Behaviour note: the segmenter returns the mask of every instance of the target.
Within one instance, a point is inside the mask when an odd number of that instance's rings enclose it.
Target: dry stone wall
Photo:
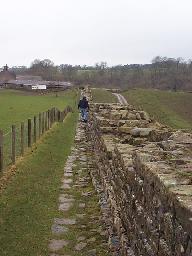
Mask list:
[[[121,245],[121,255],[144,256],[179,256],[183,255],[187,256],[192,255],[192,134],[179,131],[174,131],[152,120],[146,112],[134,109],[131,105],[124,106],[117,104],[91,104],[90,116],[87,131],[89,138],[92,142],[97,162],[98,175],[102,182],[103,188],[108,198],[111,208],[114,226],[117,231]]]

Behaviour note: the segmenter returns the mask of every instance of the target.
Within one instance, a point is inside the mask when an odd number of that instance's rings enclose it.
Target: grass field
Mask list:
[[[130,90],[123,93],[123,94],[130,104],[137,106],[139,106],[148,112],[152,116],[157,120],[164,124],[165,124],[173,128],[180,129],[192,129],[192,93],[176,92],[165,91],[155,90],[149,90],[137,89],[135,90]]]
[[[43,95],[35,95],[30,92],[26,92],[15,90],[0,90],[0,127],[5,133],[10,130],[11,124],[18,124],[22,121],[26,120],[41,112],[45,111],[52,107],[56,107],[63,111],[65,106],[69,105],[74,106],[76,95],[75,91],[70,90],[58,93],[58,98],[55,93]]]
[[[55,93],[51,93],[44,95],[38,95],[31,92],[20,91],[16,90],[0,90],[0,127],[4,132],[3,142],[4,150],[4,169],[11,163],[11,125],[14,124],[16,125],[16,157],[20,156],[21,148],[21,129],[20,125],[21,121],[24,122],[24,145],[27,150],[27,119],[32,117],[32,141],[33,139],[33,116],[36,115],[37,117],[37,132],[38,130],[39,121],[38,117],[38,113],[41,112],[41,113],[53,107],[57,107],[58,109],[63,110],[69,104],[72,108],[76,108],[77,102],[77,92],[73,90],[66,91],[57,93],[57,98]]]
[[[47,255],[48,242],[51,233],[50,230],[51,224],[57,210],[56,200],[58,197],[60,182],[63,172],[64,163],[70,151],[74,135],[77,117],[77,110],[73,114],[69,114],[64,122],[55,124],[51,130],[47,132],[33,149],[32,153],[27,153],[22,161],[19,161],[16,166],[15,174],[9,182],[5,190],[1,193],[0,202],[0,223],[1,227],[0,232],[0,255],[14,256],[23,255]],[[0,128],[5,131],[9,131],[11,123],[17,124],[33,116],[54,106],[62,110],[69,105],[75,108],[77,103],[77,94],[73,91],[68,91],[58,94],[57,98],[55,94],[50,94],[42,96],[34,95],[25,92],[5,90],[7,91],[0,91]]]
[[[33,148],[33,153],[26,155],[24,159],[16,165],[16,172],[7,187],[2,193],[0,199],[0,223],[1,227],[0,232],[0,256],[43,256],[48,255],[48,244],[51,234],[51,226],[53,219],[56,215],[57,211],[57,203],[61,178],[63,174],[63,167],[66,159],[70,151],[74,136],[77,117],[77,110],[75,113],[69,114],[64,122],[55,124],[52,129],[45,134],[38,145],[39,146]],[[51,104],[55,105],[58,99],[52,100],[51,96],[45,96],[49,99],[42,104],[45,109]],[[62,107],[74,99],[69,97],[65,102],[63,97],[61,101],[57,102],[58,106]],[[36,110],[41,110],[41,105],[39,101],[39,107],[36,106]]]
[[[115,103],[119,102],[117,101],[117,97],[115,96],[110,92],[103,89],[92,89],[93,101],[96,103]]]

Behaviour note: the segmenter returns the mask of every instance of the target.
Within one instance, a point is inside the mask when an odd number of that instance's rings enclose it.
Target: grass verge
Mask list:
[[[57,213],[57,201],[59,194],[60,181],[63,174],[63,167],[73,142],[77,117],[77,112],[69,114],[64,122],[57,124],[43,137],[42,142],[38,147],[21,162],[16,166],[17,170],[8,187],[2,193],[0,200],[0,223],[1,227],[0,232],[0,255],[3,256],[39,256],[48,255],[48,244],[51,234],[51,226],[53,219]]]
[[[148,112],[152,116],[157,120],[164,124],[176,129],[192,129],[192,94],[188,93],[180,92],[172,92],[168,91],[152,90],[137,89],[135,90],[130,90],[123,93],[129,104],[136,105],[134,106],[139,106]]]
[[[92,89],[93,102],[98,103],[116,103],[118,102],[117,97],[110,92],[111,91],[107,91],[104,89]]]

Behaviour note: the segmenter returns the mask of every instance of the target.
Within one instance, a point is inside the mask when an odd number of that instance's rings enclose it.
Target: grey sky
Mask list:
[[[43,59],[48,58],[52,60],[56,64],[64,63],[93,65],[97,62],[106,61],[109,65],[137,63],[149,63],[153,57],[158,55],[172,57],[182,57],[187,59],[192,58],[192,0],[31,0],[0,0],[1,5],[0,20],[0,67],[6,63],[10,66],[15,65],[30,65],[31,61],[37,58]]]

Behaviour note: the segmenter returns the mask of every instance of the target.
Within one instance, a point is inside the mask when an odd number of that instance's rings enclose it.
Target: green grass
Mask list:
[[[73,141],[77,116],[77,112],[68,115],[64,123],[57,123],[43,138],[38,147],[34,149],[32,154],[28,154],[23,161],[18,164],[16,173],[7,187],[2,193],[0,200],[0,223],[1,227],[0,232],[0,255],[3,256],[38,256],[48,255],[48,244],[51,234],[50,230],[53,219],[57,214],[57,202],[59,194],[60,181],[63,174],[64,163],[70,151],[70,148]]]
[[[31,118],[39,113],[47,110],[53,107],[57,107],[61,110],[63,110],[65,106],[70,105],[74,105],[74,101],[76,100],[76,92],[71,90],[66,91],[58,93],[58,98],[55,93],[51,93],[44,95],[38,95],[31,92],[26,92],[15,90],[0,90],[0,127],[5,133],[10,130],[11,124],[20,124],[20,122]]]
[[[137,89],[135,90],[130,90],[123,93],[129,104],[132,104],[136,106],[139,106],[148,112],[152,116],[157,120],[164,124],[177,129],[192,129],[192,94],[188,93],[180,92],[172,92],[168,91],[152,90]]]
[[[4,131],[4,167],[6,168],[11,162],[11,125],[14,124],[16,125],[16,155],[19,156],[21,151],[20,138],[20,123],[24,121],[25,133],[24,131],[25,136],[24,143],[27,149],[27,119],[32,117],[32,132],[33,130],[33,116],[36,115],[37,117],[37,134],[39,124],[38,113],[41,112],[41,113],[53,107],[57,107],[58,109],[62,110],[68,105],[76,109],[77,101],[77,92],[74,90],[68,90],[61,92],[57,92],[57,98],[55,93],[49,93],[45,95],[39,95],[30,91],[6,90],[0,90],[0,129]]]
[[[116,96],[114,95],[109,91],[107,91],[103,89],[92,89],[93,102],[98,103],[117,103],[118,101]]]

